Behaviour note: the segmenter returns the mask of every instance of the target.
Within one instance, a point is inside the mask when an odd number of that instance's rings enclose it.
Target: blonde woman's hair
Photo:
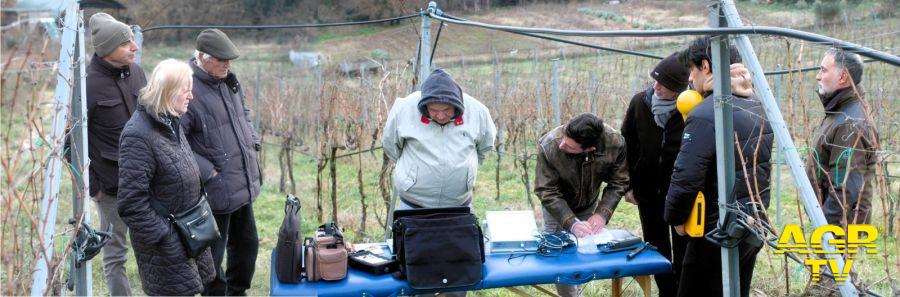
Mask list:
[[[191,83],[193,72],[187,63],[173,59],[166,59],[158,64],[154,69],[148,81],[147,86],[140,90],[139,102],[144,105],[148,112],[152,114],[178,115],[173,108],[175,96],[178,94],[179,90]]]

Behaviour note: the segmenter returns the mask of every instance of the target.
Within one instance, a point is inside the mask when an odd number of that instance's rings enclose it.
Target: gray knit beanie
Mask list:
[[[112,52],[123,43],[133,39],[133,33],[128,25],[118,21],[106,13],[97,13],[92,15],[89,22],[91,31],[91,40],[95,53],[100,57],[106,56]]]

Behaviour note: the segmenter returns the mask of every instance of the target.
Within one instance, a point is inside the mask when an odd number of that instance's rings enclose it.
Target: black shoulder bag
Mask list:
[[[279,281],[286,283],[295,283],[299,282],[302,276],[303,250],[303,238],[301,234],[301,219],[300,212],[301,206],[298,198],[288,193],[284,209],[285,215],[279,231],[278,240],[276,250],[275,270]]]
[[[459,287],[475,285],[482,281],[485,257],[482,231],[476,216],[470,213],[437,213],[398,218],[393,224],[393,233],[400,272],[394,276],[407,279],[410,287],[416,289],[430,289]]]
[[[172,214],[156,200],[151,199],[151,203],[153,207],[161,216],[165,218],[173,224],[183,244],[189,258],[195,258],[199,255],[216,240],[220,238],[220,234],[218,230],[217,225],[206,197],[207,197],[205,190],[201,187],[202,194],[198,203],[190,208],[178,214]]]

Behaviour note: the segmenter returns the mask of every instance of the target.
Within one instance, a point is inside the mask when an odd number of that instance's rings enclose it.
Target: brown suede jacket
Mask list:
[[[576,221],[575,213],[594,208],[594,213],[602,215],[608,223],[613,212],[624,195],[629,182],[624,137],[612,127],[605,125],[601,145],[597,150],[585,154],[571,155],[560,150],[559,145],[564,132],[564,126],[558,127],[544,135],[539,141],[539,153],[536,167],[535,190],[543,205],[567,230]],[[607,183],[601,194],[601,182]]]
[[[827,97],[820,96],[825,109],[825,115],[819,127],[815,130],[811,145],[814,150],[810,155],[807,171],[813,187],[821,203],[828,224],[844,225],[849,224],[868,224],[871,219],[871,201],[875,187],[875,169],[877,161],[876,148],[877,133],[868,122],[857,92],[851,88],[844,88]]]

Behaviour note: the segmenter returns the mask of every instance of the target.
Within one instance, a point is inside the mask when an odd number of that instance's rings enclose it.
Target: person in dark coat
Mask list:
[[[200,169],[201,175],[221,236],[212,248],[218,277],[204,291],[203,295],[245,295],[250,286],[255,270],[258,251],[258,236],[252,204],[260,192],[261,178],[258,155],[260,143],[257,133],[250,122],[249,111],[244,101],[243,91],[237,78],[230,68],[231,61],[239,57],[238,49],[222,31],[215,29],[208,29],[201,32],[197,38],[196,50],[190,64],[193,70],[193,94],[195,102],[191,104],[181,123]],[[226,248],[228,252],[227,267],[223,272],[222,264]]]
[[[715,228],[719,216],[716,154],[713,87],[713,69],[709,36],[694,40],[681,57],[690,68],[690,80],[694,87],[704,98],[689,114],[686,121],[680,150],[676,159],[669,189],[666,198],[665,219],[681,235],[685,235],[684,228],[698,192],[703,192],[707,200],[705,210],[705,234]],[[740,63],[740,56],[732,46],[730,51],[732,96],[727,97],[733,109],[733,124],[736,144],[728,144],[734,146],[735,170],[734,195],[740,212],[765,220],[765,210],[769,201],[769,179],[771,167],[770,160],[774,136],[761,105],[754,95],[748,71]],[[690,238],[687,243],[679,279],[678,296],[722,296],[721,246],[702,238]],[[757,254],[760,249],[743,241],[738,247],[741,296],[748,296]]]
[[[845,228],[850,224],[869,224],[871,220],[871,200],[873,195],[877,160],[878,136],[874,126],[867,118],[867,114],[862,101],[863,90],[861,85],[863,69],[863,59],[857,54],[831,47],[825,54],[821,61],[816,78],[818,82],[818,94],[826,114],[820,125],[813,132],[813,138],[810,143],[813,149],[808,153],[806,170],[808,177],[820,204],[827,223]],[[813,282],[807,287],[802,296],[840,296],[834,280],[824,277],[821,281]],[[855,272],[851,272],[851,279],[858,282]]]
[[[119,139],[123,128],[136,109],[138,93],[146,84],[146,78],[142,68],[134,62],[137,45],[133,40],[132,31],[127,25],[116,20],[106,13],[96,13],[90,19],[91,41],[94,50],[94,54],[86,70],[86,99],[88,124],[89,192],[97,207],[100,220],[100,230],[106,230],[111,225],[111,238],[102,249],[103,253],[103,267],[106,284],[111,296],[128,296],[132,295],[130,282],[126,273],[125,265],[128,248],[127,241],[128,228],[117,213],[116,199],[118,188],[118,167]]]
[[[154,70],[148,86],[141,91],[140,104],[124,128],[120,139],[118,209],[119,215],[131,230],[130,235],[144,292],[148,295],[194,295],[201,292],[205,284],[210,282],[215,275],[210,248],[195,258],[189,258],[175,227],[154,209],[153,203],[157,203],[172,213],[180,213],[197,204],[201,198],[200,172],[190,147],[181,129],[180,120],[192,98],[191,89],[191,69],[186,63],[170,59],[161,62]]]
[[[679,235],[663,219],[665,200],[675,160],[680,148],[684,122],[674,104],[678,94],[688,87],[689,70],[680,59],[678,51],[661,60],[649,74],[655,81],[652,86],[632,97],[622,124],[621,131],[625,139],[630,185],[630,190],[626,193],[625,200],[636,205],[639,211],[644,240],[657,247],[657,251],[672,262],[673,273],[658,274],[654,276],[659,292],[659,296],[675,296],[678,287],[677,282],[687,238]]]
[[[819,72],[816,77],[819,86],[818,93],[826,113],[819,127],[815,130],[811,144],[815,150],[811,154],[807,168],[809,177],[823,208],[824,214],[828,223],[845,227],[849,224],[868,224],[871,219],[871,200],[874,189],[875,169],[877,161],[877,135],[874,127],[868,120],[860,98],[862,93],[861,83],[863,70],[862,60],[859,55],[833,48],[827,51],[822,60]]]

